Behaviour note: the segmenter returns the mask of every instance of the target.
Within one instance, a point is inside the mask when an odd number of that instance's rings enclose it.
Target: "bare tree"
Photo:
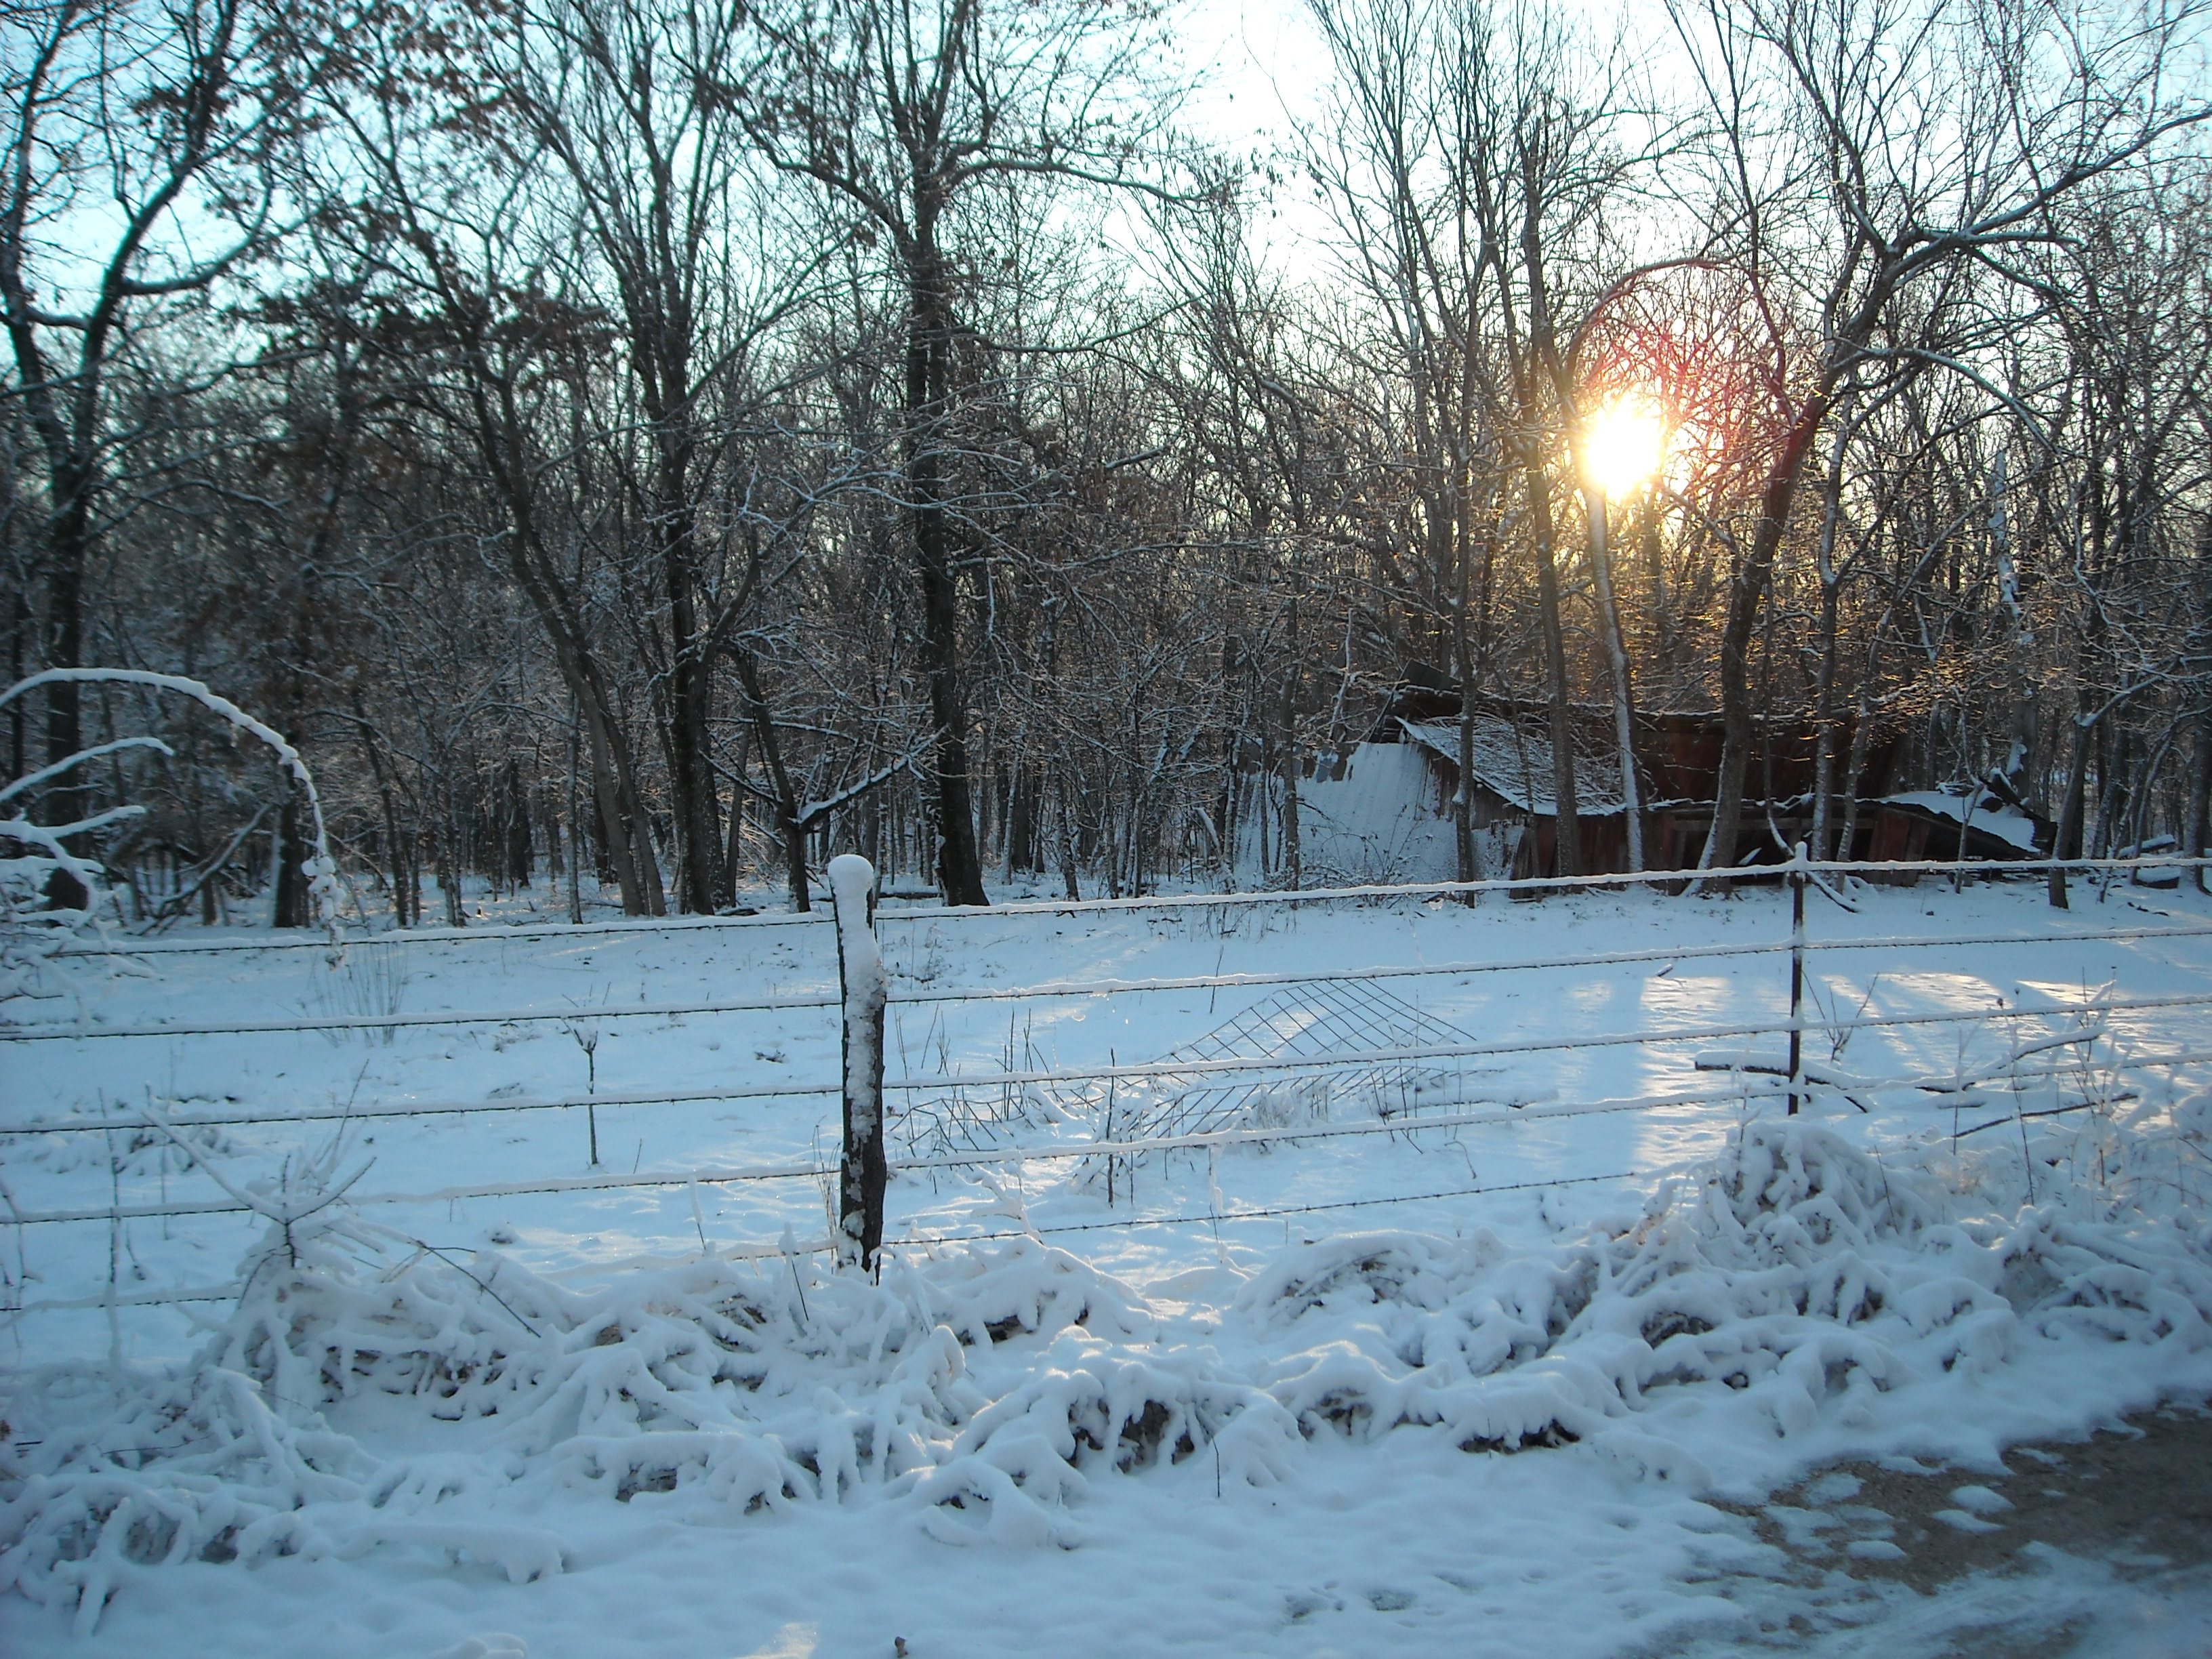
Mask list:
[[[1805,469],[1846,386],[1862,370],[1891,358],[1939,360],[1936,342],[1889,334],[1904,297],[1971,261],[2002,274],[2021,246],[2053,235],[2055,210],[2084,185],[2141,157],[2166,135],[2212,112],[2169,98],[2164,75],[2183,21],[2172,16],[2146,30],[2115,17],[2102,39],[2077,34],[2064,53],[2042,49],[2042,8],[1992,9],[1954,0],[1890,7],[1850,0],[1784,6],[1764,0],[1712,0],[1675,15],[1726,142],[1717,179],[1770,341],[1767,394],[1778,436],[1729,593],[1718,660],[1725,742],[1706,865],[1726,867],[1735,858],[1755,723],[1750,670],[1753,637]],[[1802,349],[1794,338],[1797,295],[1816,330]]]
[[[0,20],[0,82],[9,127],[0,185],[0,315],[13,353],[14,386],[32,434],[46,496],[40,562],[45,599],[40,653],[47,667],[83,666],[93,552],[104,530],[128,505],[102,499],[130,438],[112,424],[111,384],[118,357],[163,308],[192,299],[266,243],[276,202],[269,162],[294,108],[300,76],[313,70],[300,56],[289,8],[261,0],[191,0],[169,6],[126,0],[50,0],[12,8]],[[46,750],[52,763],[82,748],[81,687],[66,678],[47,688]],[[52,791],[49,807],[64,822],[82,816],[82,784],[72,778]],[[82,902],[64,876],[56,902]]]
[[[1081,4],[1017,5],[1000,0],[818,0],[755,14],[772,46],[753,79],[737,93],[747,130],[775,167],[817,184],[853,222],[848,234],[884,240],[906,304],[903,401],[906,510],[921,593],[921,629],[936,744],[931,770],[940,849],[938,878],[948,903],[986,903],[976,834],[960,634],[960,562],[950,440],[960,396],[959,267],[963,210],[997,180],[1059,179],[1120,186],[1140,185],[1159,114],[1157,101],[1140,99],[1154,40],[1144,22]]]

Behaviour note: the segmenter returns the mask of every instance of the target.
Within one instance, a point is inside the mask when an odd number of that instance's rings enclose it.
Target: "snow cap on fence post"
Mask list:
[[[842,1000],[842,1114],[839,1261],[872,1270],[882,1240],[887,1174],[883,1108],[884,1034],[887,988],[883,957],[872,927],[878,875],[867,859],[844,854],[830,860],[826,872],[832,892]]]

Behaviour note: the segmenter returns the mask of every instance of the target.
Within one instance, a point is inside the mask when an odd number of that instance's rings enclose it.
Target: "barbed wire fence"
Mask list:
[[[1853,908],[1838,878],[1885,881],[2043,872],[2050,861],[1919,865],[1811,861],[1800,851],[1789,863],[1733,870],[1027,903],[983,910],[877,908],[842,920],[872,937],[886,927],[1130,912],[1200,916],[1260,906],[1395,902],[1740,880],[1782,881],[1792,892],[1789,933],[1744,941],[1364,968],[1048,980],[1019,986],[890,988],[889,1007],[943,1008],[1220,991],[1269,993],[1212,1032],[1157,1060],[1073,1067],[1024,1063],[1012,1038],[996,1069],[911,1066],[885,1077],[882,1022],[869,1047],[848,1041],[855,985],[733,1000],[403,1013],[394,1010],[203,1022],[42,1022],[0,1026],[0,1044],[311,1033],[386,1036],[405,1030],[837,1012],[844,1036],[836,1079],[692,1090],[223,1110],[157,1099],[91,1116],[32,1115],[0,1124],[0,1150],[21,1137],[147,1132],[174,1141],[217,1190],[204,1196],[46,1207],[0,1178],[0,1199],[21,1265],[27,1231],[230,1215],[287,1227],[339,1203],[355,1211],[556,1194],[691,1190],[757,1186],[842,1187],[849,1156],[736,1167],[699,1166],[377,1191],[334,1169],[252,1187],[227,1178],[207,1148],[185,1133],[251,1125],[321,1125],[735,1102],[844,1101],[849,1149],[856,1074],[872,1064],[886,1103],[873,1130],[890,1177],[1067,1164],[1108,1198],[1109,1217],[1085,1221],[887,1232],[880,1189],[866,1225],[886,1253],[1011,1237],[1234,1223],[1633,1178],[1633,1170],[1286,1205],[1233,1206],[1220,1194],[1222,1154],[1288,1142],[1358,1145],[1363,1139],[1690,1108],[1796,1109],[1822,1094],[1860,1108],[1884,1091],[1911,1091],[1950,1115],[1954,1134],[2106,1106],[2132,1097],[2127,1079],[2212,1063],[2212,1047],[2112,1051],[2112,1018],[2212,1008],[2212,992],[2130,997],[2086,989],[2078,1001],[1899,1013],[1844,1012],[1826,1002],[1808,963],[1834,953],[2096,942],[2147,944],[2212,937],[2212,923],[1918,935],[1813,934],[1805,915],[1808,893]],[[1787,1018],[1477,1039],[1384,989],[1396,981],[1785,957],[1790,993]],[[1772,1042],[1781,1049],[1735,1048],[1693,1056],[1712,1086],[1567,1102],[1491,1099],[1470,1062],[1555,1053]],[[1841,1061],[1856,1031],[2005,1025],[2008,1037],[1994,1059],[1950,1073],[1856,1073]],[[842,925],[833,914],[415,933],[407,943],[459,945],[531,938]],[[1204,1214],[1112,1213],[1139,1162],[1187,1153],[1206,1159],[1210,1205]],[[18,1271],[6,1316],[220,1302],[241,1293],[238,1283],[127,1290],[114,1279],[96,1297],[30,1298]],[[1009,1103],[1041,1098],[1060,1115],[1087,1117],[1090,1139],[1028,1142]],[[712,1247],[730,1261],[838,1249],[833,1215],[817,1240],[751,1241]],[[2209,861],[2170,857],[2063,861],[2071,872],[2168,875]],[[146,953],[329,948],[327,939],[167,942]],[[126,948],[111,940],[72,946],[70,955],[117,955]],[[2026,1091],[2049,1087],[2052,1103],[2029,1110]],[[995,1099],[995,1118],[971,1106]]]

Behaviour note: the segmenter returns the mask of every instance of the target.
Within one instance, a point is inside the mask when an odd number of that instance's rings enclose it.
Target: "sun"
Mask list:
[[[1632,490],[1657,471],[1663,457],[1667,435],[1664,422],[1657,409],[1634,392],[1613,398],[1593,414],[1585,430],[1585,465],[1591,477],[1607,495],[1618,498]]]

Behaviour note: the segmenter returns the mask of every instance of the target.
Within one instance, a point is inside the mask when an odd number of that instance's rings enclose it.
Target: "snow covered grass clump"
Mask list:
[[[1840,1445],[1856,1433],[1912,1442],[1940,1386],[2112,1343],[2202,1358],[2212,1324],[2212,1231],[2180,1208],[2162,1220],[2051,1164],[2044,1164],[2039,1203],[2024,1204],[2019,1155],[1955,1159],[1938,1145],[1872,1152],[1814,1121],[1771,1119],[1749,1122],[1723,1159],[1661,1190],[1638,1224],[1534,1254],[1510,1252],[1486,1231],[1449,1241],[1413,1233],[1340,1237],[1288,1255],[1244,1287],[1238,1310],[1297,1341],[1270,1387],[1305,1429],[1370,1436],[1409,1425],[1431,1425],[1463,1449],[1510,1450],[1584,1441],[1658,1479],[1681,1479],[1699,1490],[1759,1474],[1762,1447],[1822,1429]],[[2136,1134],[2123,1143],[2140,1166],[2155,1160],[2156,1145]]]
[[[1031,1240],[891,1272],[878,1285],[856,1273],[818,1273],[798,1254],[756,1271],[710,1259],[580,1294],[489,1253],[462,1261],[422,1250],[392,1263],[387,1239],[343,1219],[289,1243],[272,1232],[238,1310],[191,1364],[170,1376],[122,1378],[81,1365],[25,1376],[0,1472],[0,1588],[74,1605],[85,1631],[118,1585],[161,1564],[361,1554],[382,1545],[418,1545],[497,1565],[517,1583],[562,1567],[560,1539],[503,1518],[566,1490],[628,1503],[652,1495],[690,1516],[866,1497],[912,1498],[948,1540],[976,1533],[1002,1542],[1073,1541],[1060,1508],[1085,1489],[1084,1468],[1131,1468],[1187,1454],[1244,1413],[1273,1421],[1219,1439],[1235,1476],[1264,1480],[1297,1436],[1264,1392],[1218,1378],[1191,1355],[1144,1359],[1118,1350],[1157,1328],[1140,1304],[1074,1258]],[[1025,1381],[994,1398],[971,1379],[964,1352],[1028,1334],[1048,1339]],[[433,1449],[380,1457],[377,1441]]]
[[[157,1376],[58,1366],[21,1377],[0,1458],[0,1587],[68,1608],[88,1631],[117,1589],[172,1564],[416,1550],[490,1565],[518,1583],[560,1571],[580,1517],[599,1502],[658,1505],[669,1518],[741,1525],[744,1514],[796,1505],[902,1504],[939,1541],[1075,1547],[1099,1481],[1200,1462],[1210,1486],[1293,1481],[1308,1441],[1427,1437],[1437,1459],[1547,1449],[1695,1494],[1756,1494],[1824,1458],[1902,1450],[1970,1462],[2008,1440],[2212,1385],[2212,1239],[2181,1178],[2206,1127],[2191,1107],[1964,1154],[1941,1139],[1877,1146],[1811,1119],[1748,1121],[1721,1158],[1660,1188],[1637,1219],[1514,1250],[1489,1231],[1346,1236],[1282,1252],[1215,1310],[1160,1306],[1036,1238],[894,1261],[878,1283],[799,1255],[627,1273],[599,1290],[570,1290],[491,1250],[465,1257],[403,1243],[343,1212],[272,1235],[248,1267],[249,1292],[191,1364]]]

